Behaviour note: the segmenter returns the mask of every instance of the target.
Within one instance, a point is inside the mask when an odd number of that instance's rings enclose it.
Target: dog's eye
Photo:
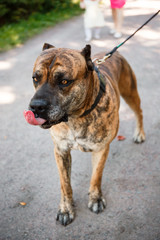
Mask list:
[[[40,81],[40,79],[36,77],[33,77],[33,82],[36,87]]]
[[[68,87],[71,83],[73,83],[74,80],[69,79],[71,80],[66,79],[63,79],[59,80],[59,81],[58,85],[59,83],[59,87],[64,88],[64,87]]]
[[[38,82],[38,79],[35,77],[33,77],[33,81],[36,82]]]
[[[62,79],[61,84],[64,85],[68,84],[68,81],[67,80],[63,80]]]
[[[66,87],[70,85],[73,81],[74,80],[70,80],[64,79],[60,81],[59,84],[60,87]]]

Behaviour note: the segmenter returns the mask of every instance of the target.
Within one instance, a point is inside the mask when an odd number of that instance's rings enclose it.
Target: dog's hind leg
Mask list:
[[[139,143],[143,142],[144,140],[145,142],[145,135],[143,127],[143,116],[142,109],[140,107],[140,99],[137,93],[138,92],[134,92],[130,95],[132,96],[122,96],[124,99],[134,112],[136,117],[136,127],[135,132],[133,138],[134,142]]]
[[[121,96],[123,97],[126,102],[134,112],[136,117],[136,127],[133,139],[134,139],[134,142],[139,143],[145,141],[145,135],[143,127],[143,115],[142,110],[140,104],[141,103],[137,88],[137,83],[135,75],[130,66],[127,63],[128,68],[124,67],[126,68],[124,72],[123,72],[119,82],[119,88]]]
[[[105,207],[106,206],[105,201],[102,195],[101,186],[102,176],[104,167],[109,151],[109,145],[107,145],[104,149],[98,152],[93,152],[92,155],[92,175],[90,184],[89,195],[89,201],[88,206],[91,211],[97,213],[97,214],[103,211]]]
[[[59,172],[60,179],[61,185],[61,200],[59,210],[57,214],[57,219],[55,219],[61,223],[61,224],[65,226],[72,222],[74,218],[73,202],[72,195],[72,190],[70,182],[71,172],[71,158],[70,151],[60,151],[56,146],[54,151],[57,164]]]

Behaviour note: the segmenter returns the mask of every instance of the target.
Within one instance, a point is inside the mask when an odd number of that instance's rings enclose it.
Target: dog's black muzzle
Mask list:
[[[35,99],[33,98],[30,103],[29,107],[29,111],[30,110],[34,113],[35,117],[40,117],[45,119],[47,118],[47,114],[46,114],[49,108],[49,102],[47,100],[41,99]]]

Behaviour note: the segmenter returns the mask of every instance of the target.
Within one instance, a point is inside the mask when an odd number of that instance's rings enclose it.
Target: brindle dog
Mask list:
[[[61,187],[61,199],[57,219],[62,225],[66,225],[72,222],[75,216],[73,204],[71,182],[70,183],[71,171],[71,149],[77,149],[87,152],[92,152],[92,161],[93,169],[89,191],[89,201],[88,206],[91,211],[95,213],[99,213],[103,211],[106,205],[102,193],[101,188],[102,174],[109,150],[109,145],[115,137],[117,133],[119,125],[119,114],[120,94],[124,99],[134,112],[137,120],[134,141],[139,144],[145,140],[145,136],[143,128],[143,117],[140,105],[140,98],[137,89],[136,77],[130,66],[124,58],[117,52],[108,60],[99,66],[98,71],[91,59],[91,48],[89,44],[81,51],[74,50],[63,48],[55,48],[49,44],[44,44],[42,52],[35,62],[33,73],[33,80],[36,91],[30,103],[30,109],[38,120],[38,118],[45,120],[41,127],[45,129],[50,128],[55,148],[54,149],[55,158],[57,163],[60,177]],[[95,57],[102,58],[105,54],[100,54]]]

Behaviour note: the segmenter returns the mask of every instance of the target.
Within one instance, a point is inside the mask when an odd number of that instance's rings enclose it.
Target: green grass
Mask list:
[[[81,14],[83,12],[82,11],[77,4],[73,8],[61,10],[62,11],[51,11],[47,13],[44,14],[36,13],[32,15],[26,20],[22,20],[19,22],[6,25],[0,27],[0,52],[2,52],[10,49],[14,47],[22,44],[28,39],[32,37],[37,34],[41,33],[43,30],[47,28],[52,27],[58,23],[68,19],[74,16]]]

